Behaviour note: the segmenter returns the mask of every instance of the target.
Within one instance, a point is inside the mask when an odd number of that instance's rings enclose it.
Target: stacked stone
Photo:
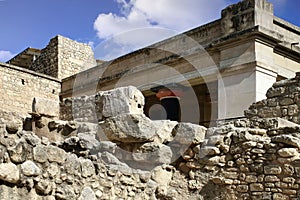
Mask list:
[[[53,78],[40,74],[32,72],[26,69],[21,68],[6,64],[1,64],[0,71],[1,76],[0,79],[1,90],[0,91],[0,110],[16,112],[24,116],[28,115],[32,108],[32,102],[34,97],[40,97],[50,99],[58,102],[58,94],[61,89],[61,83],[57,80]]]
[[[298,115],[299,111],[300,101],[300,89],[299,85],[300,79],[300,73],[297,73],[295,78],[283,80],[275,83],[273,85],[266,93],[267,99],[260,101],[255,103],[250,106],[249,110],[245,111],[245,115],[250,118],[261,118],[280,117],[299,124],[300,123],[300,119]]]
[[[299,154],[300,142],[300,126],[284,119],[278,118],[262,118],[256,117],[227,122],[208,129],[198,125],[164,120],[152,121],[143,114],[144,99],[141,93],[134,87],[124,87],[100,93],[96,105],[101,105],[97,111],[100,117],[93,123],[83,121],[90,119],[89,102],[94,101],[95,97],[77,97],[71,101],[72,109],[77,108],[79,121],[66,121],[40,118],[35,123],[37,135],[30,131],[21,130],[25,127],[20,121],[9,120],[7,115],[0,115],[6,119],[0,119],[0,179],[3,183],[0,187],[1,195],[8,199],[20,195],[27,196],[32,199],[176,199],[247,199],[265,199],[280,200],[296,199],[300,197],[300,158]],[[58,133],[65,136],[60,140],[47,139]],[[40,128],[45,130],[47,138],[38,134]],[[86,110],[79,110],[82,105]]]
[[[72,136],[66,139],[62,142],[51,142],[45,137],[38,138],[33,132],[22,130],[23,125],[16,121],[13,124],[7,123],[12,120],[0,118],[0,180],[2,181],[0,185],[1,198],[6,199],[18,199],[22,198],[31,199],[123,199],[183,199],[191,196],[188,192],[187,183],[184,176],[172,166],[168,165],[161,165],[156,167],[151,171],[146,171],[131,168],[125,163],[120,162],[114,155],[116,144],[109,141],[98,141],[97,148],[89,146],[91,141],[79,136]]]
[[[94,95],[77,97],[67,98],[64,99],[63,102],[60,102],[60,119],[69,121],[72,120],[79,122],[88,122],[97,123],[109,117],[116,116],[120,114],[130,113],[131,114],[142,114],[144,105],[144,98],[141,92],[134,87],[130,86],[107,91],[99,92]]]
[[[30,70],[35,71],[39,73],[45,74],[56,78],[58,77],[58,66],[57,68],[58,62],[58,40],[55,38],[54,38],[50,40],[49,44],[45,48],[41,50],[41,53],[39,57],[33,62],[29,68]]]
[[[45,48],[41,50],[41,54],[31,65],[29,69],[34,71],[54,77],[60,79],[66,78],[75,74],[83,70],[91,67],[96,66],[96,60],[94,59],[94,55],[92,50],[90,46],[86,44],[80,43],[64,37],[58,35],[50,40],[49,44]]]

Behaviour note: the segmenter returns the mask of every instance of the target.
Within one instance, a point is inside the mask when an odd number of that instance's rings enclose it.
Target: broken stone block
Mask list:
[[[79,160],[81,167],[81,173],[82,177],[89,177],[95,174],[95,169],[93,164],[91,160],[87,159],[79,158]]]
[[[144,103],[144,97],[142,93],[136,88],[132,86],[128,86],[130,87],[123,87],[103,92],[103,116],[106,117],[113,117],[122,114],[128,113],[129,114],[143,114]]]
[[[188,123],[179,123],[174,129],[172,134],[174,135],[174,141],[179,143],[182,144],[198,144],[204,141],[206,132],[207,129],[204,127],[199,125]]]
[[[8,149],[8,151],[12,161],[16,163],[21,163],[25,161],[30,153],[30,149],[27,143],[23,141],[19,141],[16,145]]]
[[[155,142],[161,143],[165,143],[169,142],[173,140],[173,137],[172,132],[174,128],[178,123],[179,122],[167,120],[154,120],[156,121],[152,121],[152,122],[156,129],[156,133],[154,139]]]
[[[99,123],[101,130],[96,134],[101,134],[101,131],[103,131],[108,139],[112,141],[117,141],[125,143],[146,142],[152,141],[156,131],[154,126],[153,125],[151,120],[144,115],[142,114],[123,114],[117,116],[106,119],[106,120]],[[100,136],[100,138],[102,137],[104,136]]]
[[[171,163],[172,159],[172,151],[170,147],[166,145],[158,143],[153,142],[149,142],[144,144],[136,150],[138,151],[134,153],[133,154],[133,160],[136,161],[147,163],[150,163],[154,165],[157,164],[167,164]]]
[[[173,175],[174,167],[172,166],[166,165],[162,165],[164,166],[157,166],[157,167],[153,169],[151,177],[154,181],[160,185],[164,185],[167,186],[171,180]]]
[[[57,101],[52,100],[38,97],[35,97],[33,101],[32,107],[32,111],[37,114],[45,116],[54,117],[60,116],[59,115],[59,102]]]

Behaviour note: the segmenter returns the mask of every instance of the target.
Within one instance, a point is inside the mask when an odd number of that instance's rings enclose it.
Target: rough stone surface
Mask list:
[[[143,114],[144,103],[144,97],[142,93],[134,87],[130,86],[128,87],[123,87],[114,89],[109,91],[103,92],[103,116],[106,117],[112,117],[116,116],[120,114]]]
[[[7,182],[12,183],[17,183],[20,179],[20,173],[18,168],[15,164],[11,163],[1,163],[0,166],[0,179]]]
[[[25,162],[21,164],[21,170],[24,175],[29,176],[38,176],[41,172],[40,168],[33,162],[29,160],[25,161]]]
[[[109,118],[102,122],[100,122],[100,125],[107,138],[113,141],[130,142],[142,142],[153,141],[154,136],[156,131],[154,126],[152,124],[151,120],[144,115],[142,114],[123,114],[121,115],[117,115],[119,116]]]
[[[96,196],[93,190],[89,187],[85,187],[82,191],[80,197],[79,196],[78,200],[97,200]]]
[[[174,139],[177,142],[183,144],[198,144],[204,141],[205,136],[206,132],[206,128],[205,127],[189,123],[179,123],[174,129],[173,131]]]
[[[39,115],[49,116],[51,117],[55,117],[59,116],[59,102],[57,101],[52,100],[44,98],[36,97],[35,97],[33,101],[32,110],[35,113]]]

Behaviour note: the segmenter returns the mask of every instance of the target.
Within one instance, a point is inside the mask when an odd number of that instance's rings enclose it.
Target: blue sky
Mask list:
[[[52,37],[59,34],[80,42],[88,43],[95,48],[100,45],[102,49],[112,43],[102,41],[110,41],[111,37],[119,36],[119,43],[124,46],[128,45],[132,48],[138,48],[156,41],[184,31],[219,18],[221,9],[231,4],[238,2],[238,0],[185,0],[183,5],[182,0],[0,0],[0,61],[6,61],[14,55],[29,47],[40,48],[44,48]],[[299,0],[270,0],[274,5],[276,15],[296,25],[300,26]],[[103,59],[110,59],[114,56],[126,53],[129,48],[122,48],[118,47],[118,52],[114,52],[110,49],[105,51],[114,55],[101,55]],[[140,30],[137,32],[132,30]]]

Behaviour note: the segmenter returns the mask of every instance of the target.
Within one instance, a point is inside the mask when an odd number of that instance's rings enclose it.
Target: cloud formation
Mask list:
[[[15,56],[16,55],[10,52],[11,51],[0,50],[0,62],[6,62],[11,59],[11,58]]]
[[[212,1],[202,0],[177,0],[115,0],[120,6],[120,10],[119,14],[113,13],[103,14],[99,14],[94,23],[94,28],[97,32],[98,37],[103,40],[107,40],[122,46],[122,53],[126,53],[171,36],[176,33],[181,32],[206,23],[215,19],[220,18],[220,10],[224,8],[229,3],[224,0],[216,0]],[[113,58],[120,55],[110,55],[106,59]],[[107,41],[105,46],[109,45]]]

